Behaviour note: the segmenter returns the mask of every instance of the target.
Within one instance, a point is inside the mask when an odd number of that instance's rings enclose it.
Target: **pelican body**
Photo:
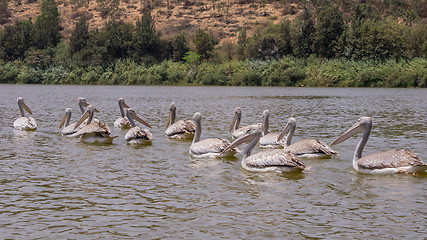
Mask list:
[[[243,157],[241,163],[242,168],[250,172],[299,172],[303,171],[307,166],[291,153],[287,152],[282,149],[268,149],[251,155],[253,149],[261,138],[262,134],[261,126],[259,124],[257,127],[249,129],[242,135],[230,144],[224,151],[225,152],[231,148],[236,147],[241,144],[245,142],[250,141],[243,153]]]
[[[75,133],[77,133],[77,131],[81,129],[82,125],[75,129],[75,126],[77,122],[70,124],[72,110],[71,108],[67,108],[66,107],[65,112],[59,126],[60,129],[63,125],[64,127],[61,131],[62,135],[65,136],[74,136]]]
[[[87,124],[75,133],[75,137],[81,137],[81,141],[86,143],[105,144],[111,144],[115,137],[111,137],[110,134],[111,132],[108,126],[104,122],[96,121],[92,121],[93,119],[94,112],[97,111],[95,107],[91,105],[88,105],[84,113],[73,128],[76,129],[87,119]]]
[[[24,110],[28,112],[28,113],[32,115],[32,113],[30,109],[25,103],[23,98],[19,96],[17,100],[20,111],[21,117],[20,117],[14,121],[14,126],[16,129],[30,131],[34,131],[37,129],[37,125],[33,117],[29,117],[25,116],[25,114]]]
[[[247,132],[248,129],[254,128],[258,125],[254,124],[255,125],[249,125],[242,127],[239,128],[241,119],[241,111],[240,107],[238,107],[234,110],[234,114],[232,122],[230,126],[230,130],[229,130],[232,134],[232,139],[235,139],[239,137],[243,134]]]
[[[166,134],[169,138],[188,139],[193,139],[195,134],[195,126],[192,120],[179,120],[175,122],[176,116],[176,107],[175,103],[171,103],[170,108],[170,110],[167,122],[167,126]]]
[[[296,118],[289,118],[287,124],[281,133],[277,136],[277,141],[279,141],[287,134],[285,145],[285,150],[299,157],[308,158],[330,158],[335,155],[337,155],[337,152],[325,143],[319,140],[315,139],[306,139],[290,144],[296,127]]]
[[[147,129],[142,129],[138,126],[135,125],[134,119],[148,127],[151,128],[151,126],[146,122],[138,116],[132,108],[126,108],[125,112],[126,116],[129,121],[131,128],[125,135],[125,140],[129,143],[127,144],[136,145],[150,145],[154,139],[151,132]]]
[[[279,133],[270,133],[269,130],[269,111],[265,110],[263,113],[262,131],[263,135],[260,139],[259,142],[261,148],[283,148],[286,144],[283,138],[279,141],[277,140]]]
[[[202,133],[201,120],[201,114],[198,112],[196,112],[193,117],[195,124],[196,129],[194,138],[189,150],[189,153],[194,157],[223,157],[234,156],[234,154],[238,152],[238,148],[232,148],[224,154],[222,154],[223,150],[227,148],[231,144],[228,140],[221,138],[210,138],[200,141],[201,131]]]
[[[129,120],[126,115],[124,108],[130,108],[125,102],[123,98],[119,98],[118,101],[120,111],[121,115],[114,123],[114,125],[116,128],[125,129],[130,129],[131,127],[130,121]]]
[[[359,133],[363,133],[362,137],[356,147],[353,158],[353,167],[358,172],[368,174],[383,174],[406,173],[413,173],[411,174],[424,173],[427,169],[427,164],[422,161],[416,154],[408,150],[391,150],[377,153],[363,157],[362,154],[363,149],[368,140],[372,126],[372,118],[368,117],[360,117],[355,125],[354,125],[335,140],[331,145],[338,144]]]

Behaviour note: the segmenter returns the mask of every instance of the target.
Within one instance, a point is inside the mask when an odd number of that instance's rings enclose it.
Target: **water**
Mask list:
[[[311,168],[300,174],[256,174],[241,170],[239,158],[215,159],[192,159],[187,152],[191,142],[167,139],[164,135],[169,104],[174,101],[177,106],[177,117],[189,119],[197,111],[202,113],[203,137],[228,137],[227,129],[236,106],[242,107],[242,125],[260,122],[263,109],[270,109],[270,130],[280,132],[289,116],[297,118],[297,130],[293,141],[309,138],[317,138],[329,143],[355,123],[359,116],[372,116],[374,123],[373,131],[363,154],[392,149],[411,149],[426,161],[427,103],[427,89],[377,89],[190,87],[100,86],[74,86],[0,85],[0,206],[0,234],[2,239],[68,238],[75,239],[113,238],[128,239],[140,238],[149,239],[220,239],[275,239],[279,238],[298,239],[308,238],[363,239],[371,238],[382,239],[398,238],[423,239],[427,236],[426,176],[399,175],[383,176],[357,174],[352,168],[351,161],[354,149],[360,135],[334,147],[340,154],[337,158],[326,160],[303,160]],[[101,111],[95,117],[106,122],[112,129],[112,135],[117,135],[113,145],[105,146],[86,145],[75,139],[61,137],[58,126],[65,108],[73,107],[72,121],[76,121],[80,114],[77,105],[77,97],[84,97]],[[126,145],[124,139],[125,131],[114,129],[113,123],[120,115],[116,98],[123,97],[153,128],[154,141],[152,146],[137,148]],[[33,112],[38,125],[37,132],[22,132],[13,129],[13,122],[19,115],[16,99],[21,95]]]

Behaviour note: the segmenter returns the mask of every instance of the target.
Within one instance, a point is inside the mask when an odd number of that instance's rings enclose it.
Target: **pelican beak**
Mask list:
[[[290,131],[291,127],[289,123],[288,123],[282,131],[278,136],[276,141],[279,142],[285,135],[286,134]]]
[[[363,126],[358,122],[336,139],[330,144],[331,146],[334,145],[338,144],[346,140],[352,136],[358,134],[356,133],[360,133],[364,131]]]
[[[124,108],[130,108],[130,106],[128,106],[123,100],[122,105]]]
[[[87,107],[89,105],[86,101],[82,101],[82,103],[83,107]]]
[[[167,127],[169,127],[171,120],[172,111],[170,111],[168,116],[167,123]]]
[[[74,129],[75,129],[82,124],[84,120],[85,120],[89,117],[89,113],[88,110],[86,110],[79,120],[77,122],[75,125]]]
[[[254,136],[251,134],[249,134],[249,130],[247,133],[243,134],[231,143],[228,147],[224,149],[221,153],[222,154],[229,151],[234,148],[240,145],[241,144],[246,142],[252,140]]]
[[[32,115],[32,112],[29,108],[25,103],[25,102],[22,101],[22,105],[25,110],[30,114]]]
[[[67,114],[64,114],[59,126],[60,129],[64,124],[66,120],[67,116]]]
[[[150,128],[152,128],[149,124],[134,113],[130,113],[132,114],[132,118],[136,120],[146,126]]]
[[[229,128],[229,132],[232,132],[237,120],[237,113],[235,112],[234,116]]]

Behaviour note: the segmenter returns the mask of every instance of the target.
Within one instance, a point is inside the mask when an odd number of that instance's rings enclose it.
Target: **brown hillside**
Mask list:
[[[213,1],[181,0],[159,0],[155,1],[145,0],[120,0],[119,10],[114,13],[114,18],[126,22],[135,23],[140,16],[143,9],[147,6],[151,11],[156,24],[156,30],[166,37],[175,35],[180,31],[186,31],[191,33],[200,28],[211,30],[220,41],[228,40],[232,42],[236,42],[239,29],[246,24],[249,36],[256,25],[264,26],[271,22],[277,23],[285,18],[293,19],[300,10],[296,4],[275,2],[271,3],[264,3],[260,0],[217,0]],[[89,17],[90,28],[102,28],[105,22],[109,17],[103,17],[100,4],[95,0],[86,0],[88,6],[78,7],[74,3],[80,0],[58,0],[57,3],[60,14],[60,23],[63,29],[61,33],[66,39],[69,38],[76,22],[80,16],[85,15]],[[31,19],[34,21],[40,12],[40,0],[30,3],[35,0],[12,0],[8,2],[11,16],[9,24],[19,20]]]

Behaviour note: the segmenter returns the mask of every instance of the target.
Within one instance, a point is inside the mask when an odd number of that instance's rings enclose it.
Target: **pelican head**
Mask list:
[[[175,103],[171,103],[170,106],[170,110],[169,115],[167,121],[167,127],[175,122],[176,114],[176,107]]]
[[[129,120],[130,123],[132,128],[136,126],[134,121],[133,121],[134,119],[146,126],[150,128],[152,127],[147,123],[147,122],[140,118],[132,108],[126,108],[126,115]]]
[[[65,112],[59,126],[60,129],[65,123],[65,126],[68,126],[70,121],[72,109],[71,108],[67,108],[66,107]]]
[[[287,133],[291,133],[291,135],[290,136],[294,134],[293,133],[296,127],[296,119],[294,118],[289,118],[287,123],[285,127],[282,131],[278,136],[276,141],[279,142]],[[291,137],[288,137],[287,140],[287,146],[290,145],[290,140]]]
[[[89,105],[86,100],[85,98],[81,97],[80,97],[76,100],[78,100],[78,104],[80,108],[82,115],[85,111],[85,107],[87,107]]]
[[[82,116],[81,117],[77,122],[74,128],[75,129],[80,125],[82,124],[84,120],[88,119],[87,124],[90,124],[93,118],[93,116],[95,112],[100,112],[92,105],[87,105],[86,109]]]
[[[330,145],[335,145],[345,141],[346,140],[352,136],[357,135],[355,134],[360,133],[364,132],[368,136],[364,136],[367,142],[367,137],[369,137],[370,131],[372,127],[372,118],[370,117],[360,117],[354,125],[349,129],[332,142]]]
[[[258,123],[255,127],[250,128],[243,134],[233,141],[227,148],[222,151],[222,153],[224,153],[242,144],[242,143],[251,142],[250,144],[254,146],[259,140],[261,138],[262,134],[262,124]],[[253,147],[252,148],[248,148],[248,151],[245,151],[246,156],[250,155],[251,151],[252,151]]]
[[[234,114],[232,122],[230,126],[229,131],[232,132],[234,130],[238,129],[239,124],[240,126],[241,115],[241,111],[240,107],[236,107],[234,111]]]
[[[25,116],[24,111],[24,109],[30,114],[32,115],[32,111],[29,108],[25,103],[23,98],[22,97],[18,97],[17,100],[18,105],[21,113],[21,117],[24,117]]]

